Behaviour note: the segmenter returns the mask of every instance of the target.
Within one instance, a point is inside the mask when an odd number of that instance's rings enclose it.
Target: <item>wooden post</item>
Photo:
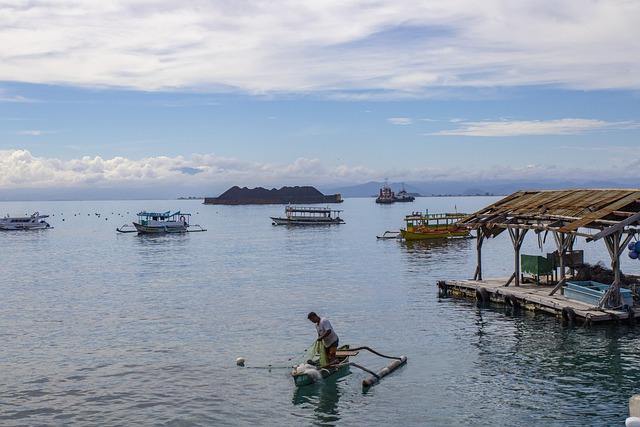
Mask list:
[[[605,243],[611,258],[611,265],[614,272],[614,280],[610,287],[600,300],[598,304],[600,308],[604,307],[608,301],[611,301],[614,307],[618,307],[623,305],[623,301],[620,290],[621,277],[620,264],[620,256],[626,246],[633,236],[631,233],[621,242],[622,228],[616,232],[608,235],[604,237]]]
[[[477,230],[476,242],[477,262],[476,270],[474,276],[474,280],[482,281],[482,246],[484,238],[484,234],[480,226]]]
[[[527,229],[509,228],[508,230],[511,238],[514,249],[515,258],[514,267],[515,281],[514,285],[519,288],[520,284],[520,250],[525,236],[528,230]]]

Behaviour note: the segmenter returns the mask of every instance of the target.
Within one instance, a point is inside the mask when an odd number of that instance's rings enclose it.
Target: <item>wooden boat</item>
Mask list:
[[[443,238],[470,237],[470,230],[465,227],[459,227],[455,224],[460,220],[468,215],[461,213],[445,213],[429,214],[428,211],[424,214],[418,212],[414,212],[410,215],[406,215],[404,219],[406,227],[400,229],[402,236],[405,240],[419,240]]]
[[[344,224],[344,222],[339,215],[342,210],[333,210],[327,207],[299,207],[288,205],[285,209],[285,217],[270,217],[273,222],[273,225],[309,225]]]
[[[30,216],[20,217],[12,217],[8,215],[4,218],[0,218],[0,230],[32,230],[53,228],[43,219],[49,217],[49,215],[40,215],[39,212],[36,212]]]
[[[400,231],[391,231],[387,230],[381,235],[383,236],[376,236],[377,239],[397,239],[401,237],[401,235]]]
[[[133,222],[133,227],[126,224],[116,230],[121,233],[136,232],[140,234],[155,234],[178,233],[205,231],[200,225],[190,225],[189,221],[191,214],[183,213],[179,211],[172,213],[169,211],[163,213],[142,211],[137,214],[138,218],[138,222]]]
[[[363,389],[366,389],[377,383],[383,377],[389,374],[407,362],[407,356],[388,356],[378,352],[366,346],[351,348],[347,345],[339,347],[336,353],[336,360],[333,362],[324,366],[317,367],[317,361],[315,364],[305,363],[293,367],[291,374],[294,380],[296,387],[301,387],[313,384],[317,382],[325,379],[339,372],[345,372],[351,366],[356,367],[372,375],[370,378],[366,379],[362,382]],[[389,359],[394,359],[394,362],[377,372],[375,372],[356,363],[350,362],[349,358],[357,355],[360,350],[366,350],[378,356]]]
[[[291,374],[294,380],[296,387],[300,387],[312,384],[329,377],[343,370],[349,369],[349,357],[358,355],[358,350],[349,350],[349,346],[345,345],[336,351],[336,360],[332,363],[322,366],[318,366],[308,363],[301,364],[293,367]]]

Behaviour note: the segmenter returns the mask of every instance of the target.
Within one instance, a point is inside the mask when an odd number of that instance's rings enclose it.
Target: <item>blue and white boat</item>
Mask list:
[[[190,232],[207,231],[199,225],[190,225],[190,218],[191,214],[178,211],[172,213],[169,211],[161,213],[157,212],[150,212],[142,211],[137,214],[138,218],[137,222],[133,221],[133,226],[126,224],[116,230],[123,233],[132,232],[136,232],[143,234],[183,233]]]

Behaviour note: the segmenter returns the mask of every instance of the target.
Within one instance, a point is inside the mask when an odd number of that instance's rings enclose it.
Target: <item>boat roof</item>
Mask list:
[[[428,213],[424,214],[421,212],[413,212],[405,216],[405,221],[411,220],[428,219],[460,219],[465,218],[469,215],[465,213]]]
[[[143,217],[161,217],[165,218],[175,216],[189,216],[192,214],[185,213],[180,212],[182,211],[177,211],[173,213],[170,211],[165,212],[161,213],[157,212],[150,212],[142,211],[137,214],[137,215]]]
[[[342,212],[342,210],[338,210],[332,209],[329,207],[301,207],[297,206],[287,205],[286,210],[291,211],[309,212],[313,213],[336,212]]]
[[[494,236],[507,229],[517,228],[524,229],[532,229],[538,232],[546,230],[586,237],[587,241],[599,239],[617,232],[636,233],[640,222],[640,189],[568,189],[566,190],[525,190],[514,193],[462,219],[460,223],[476,229],[481,228]],[[596,230],[589,233],[584,229]]]

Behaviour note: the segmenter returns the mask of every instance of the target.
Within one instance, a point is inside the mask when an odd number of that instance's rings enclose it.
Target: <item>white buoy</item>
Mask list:
[[[238,357],[236,360],[236,365],[239,366],[244,367],[245,365],[245,359],[242,357]]]
[[[628,417],[625,422],[625,426],[628,427],[639,427],[640,425],[640,418],[638,417]]]

